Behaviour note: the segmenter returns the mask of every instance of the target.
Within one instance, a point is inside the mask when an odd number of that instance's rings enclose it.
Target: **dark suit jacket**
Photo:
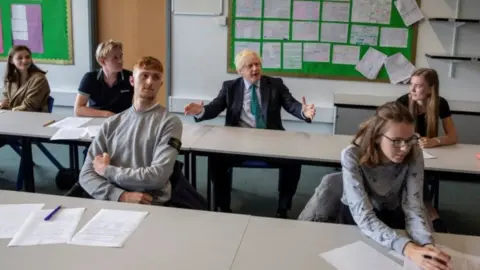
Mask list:
[[[288,112],[299,119],[304,120],[302,113],[302,104],[295,99],[284,84],[282,78],[275,78],[267,76],[262,76],[260,82],[260,89],[262,113],[266,124],[267,129],[284,130],[281,119],[281,110],[282,106]],[[243,105],[244,92],[245,86],[244,79],[241,77],[234,80],[225,81],[217,97],[208,104],[204,106],[204,115],[200,118],[194,118],[197,122],[205,120],[209,120],[215,118],[226,109],[227,110],[225,124],[227,126],[239,126],[240,117]],[[310,119],[305,119],[306,122],[310,123]]]

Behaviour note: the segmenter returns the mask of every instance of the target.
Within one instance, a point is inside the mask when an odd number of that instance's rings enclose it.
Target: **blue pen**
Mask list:
[[[63,205],[60,205],[54,209],[51,213],[44,218],[44,221],[48,221],[49,220],[53,217],[55,213],[59,211],[62,206]]]

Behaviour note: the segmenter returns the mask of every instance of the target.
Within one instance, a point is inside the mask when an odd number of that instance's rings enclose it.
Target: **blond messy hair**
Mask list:
[[[247,58],[251,57],[255,57],[259,59],[261,64],[262,62],[262,60],[258,53],[250,49],[245,49],[241,51],[235,56],[234,64],[238,73],[245,65],[245,62]]]
[[[109,53],[116,49],[119,49],[123,51],[123,44],[120,42],[116,42],[112,40],[108,40],[108,41],[103,42],[98,45],[96,51],[96,58],[97,62],[100,62],[100,60],[105,58]]]
[[[143,69],[157,71],[163,74],[164,70],[164,68],[161,62],[161,61],[156,58],[150,56],[146,56],[139,59],[135,64],[133,68],[134,72],[139,69]]]

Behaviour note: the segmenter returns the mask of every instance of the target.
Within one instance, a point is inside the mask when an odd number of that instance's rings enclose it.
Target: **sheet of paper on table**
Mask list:
[[[321,254],[319,255],[338,270],[356,270],[360,269],[379,270],[383,270],[387,269],[391,270],[402,269],[400,265],[375,249],[361,241],[359,241]]]
[[[148,214],[148,212],[117,210],[102,209],[74,236],[70,242],[70,244],[91,246],[114,247],[122,247],[130,235],[133,234],[143,220]]]
[[[32,212],[39,210],[43,208],[44,204],[5,204],[0,206],[0,238],[13,238],[15,234],[21,227],[25,222]]]
[[[53,244],[68,243],[72,237],[79,222],[84,212],[85,208],[61,208],[50,220],[46,221],[44,220],[54,209],[38,210],[32,213],[15,235],[8,245],[9,247],[14,246],[25,246],[47,244]]]

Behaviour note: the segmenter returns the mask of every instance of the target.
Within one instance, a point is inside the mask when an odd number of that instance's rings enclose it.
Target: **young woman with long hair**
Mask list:
[[[457,141],[457,135],[448,102],[439,94],[439,77],[435,70],[427,68],[422,68],[417,70],[412,74],[410,82],[410,91],[396,100],[406,106],[415,118],[415,126],[416,132],[421,136],[419,143],[422,148],[429,148],[455,144]],[[432,179],[431,175],[425,174],[424,196],[425,204],[427,208],[429,216],[432,221],[435,231],[440,232],[447,232],[448,230],[435,209],[432,204],[432,198],[428,188],[428,184]],[[445,136],[439,136],[439,122],[441,122]]]
[[[4,84],[3,100],[0,103],[0,109],[23,111],[48,112],[48,98],[50,94],[50,88],[45,73],[32,62],[32,54],[29,48],[23,45],[15,45],[10,50],[8,55],[5,73],[3,80]]]
[[[390,102],[379,107],[374,115],[361,126],[350,146],[343,150],[341,156],[343,187],[342,206],[337,220],[343,224],[356,224],[364,234],[383,245],[405,255],[422,269],[437,270],[450,269],[450,256],[435,247],[426,215],[422,196],[424,163],[422,151],[418,145],[419,138],[415,131],[415,122],[413,117],[406,107],[396,102]],[[393,229],[406,229],[408,238],[399,234]]]

